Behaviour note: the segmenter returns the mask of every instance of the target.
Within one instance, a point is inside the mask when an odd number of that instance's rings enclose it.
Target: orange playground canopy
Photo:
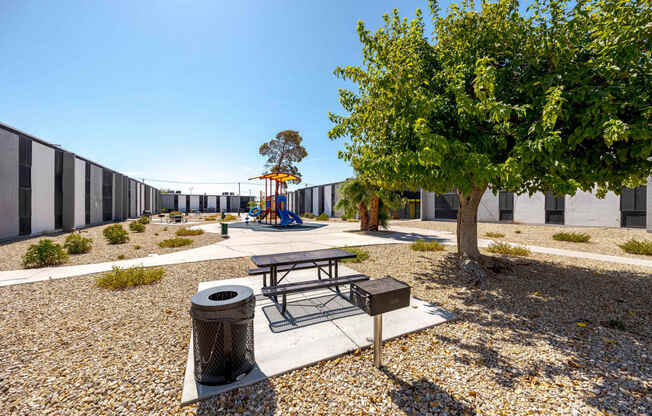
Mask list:
[[[283,183],[290,180],[297,180],[299,179],[295,176],[287,173],[269,173],[261,176],[249,178],[249,180],[260,179],[268,179]]]

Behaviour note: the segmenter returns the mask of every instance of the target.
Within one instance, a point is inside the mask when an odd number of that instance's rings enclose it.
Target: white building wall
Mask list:
[[[421,220],[435,220],[435,193],[422,190],[420,192],[420,216]]]
[[[647,203],[646,209],[647,209],[646,213],[646,217],[647,227],[648,232],[652,232],[652,177],[648,177],[646,201]]]
[[[144,210],[145,210],[145,186],[144,184],[140,184],[141,205],[139,215],[140,216],[142,215]]]
[[[478,221],[494,222],[499,221],[500,217],[499,212],[499,198],[497,194],[495,195],[491,190],[487,189],[483,195],[480,202],[478,209]]]
[[[199,196],[197,195],[193,195],[191,196],[190,197],[190,209],[195,210],[199,210]]]
[[[220,211],[222,212],[226,212],[227,210],[227,202],[228,196],[220,196]]]
[[[90,208],[91,212],[90,219],[91,224],[97,224],[101,223],[103,219],[102,200],[103,171],[101,167],[95,165],[91,165],[91,195],[90,202],[91,206]]]
[[[217,207],[217,196],[208,196],[207,206],[209,210],[215,210]]]
[[[79,228],[85,226],[85,173],[86,161],[76,158],[75,159],[74,184],[74,193],[75,197],[74,204],[74,227]]]
[[[180,212],[184,212],[187,211],[186,202],[186,195],[180,194],[178,194],[178,208]]]
[[[332,185],[326,185],[328,186],[324,186],[324,210],[329,217],[333,217],[332,204]]]
[[[312,190],[312,211],[314,215],[318,215],[320,214],[319,209],[319,187],[314,187]]]
[[[514,195],[514,223],[535,224],[545,224],[545,193],[537,192],[530,197],[528,194]]]
[[[565,201],[565,225],[620,227],[620,199],[618,195],[610,192],[602,199],[597,198],[594,193],[578,191],[573,197],[566,196]]]
[[[32,208],[31,228],[32,234],[53,231],[54,227],[54,149],[32,140],[32,163],[31,172]]]

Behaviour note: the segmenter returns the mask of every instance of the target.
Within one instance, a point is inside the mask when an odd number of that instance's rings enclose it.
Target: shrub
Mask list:
[[[192,244],[192,240],[187,238],[182,238],[176,237],[178,238],[167,239],[160,242],[157,244],[162,248],[170,248],[179,247]]]
[[[504,234],[495,232],[488,232],[484,235],[491,238],[501,238],[505,236]]]
[[[184,215],[181,212],[177,211],[172,211],[168,214],[170,217],[180,215]]]
[[[137,221],[141,224],[145,225],[150,223],[150,218],[146,216],[141,216]]]
[[[104,237],[108,240],[110,244],[121,244],[126,243],[129,239],[128,232],[123,228],[121,224],[114,224],[104,228],[103,233]]]
[[[324,212],[318,216],[317,215],[316,220],[323,221],[327,221],[329,220],[329,216]]]
[[[348,216],[344,215],[343,215],[340,217],[342,221],[347,221],[349,220]]]
[[[69,257],[60,244],[56,243],[48,239],[44,239],[35,244],[31,245],[23,257],[23,264],[26,268],[51,266],[60,264],[66,262]]]
[[[164,268],[157,268],[147,269],[141,266],[139,267],[132,267],[125,269],[117,267],[113,267],[112,271],[104,274],[96,279],[96,282],[98,286],[110,289],[122,289],[130,287],[154,283],[162,278],[165,272]]]
[[[444,251],[445,249],[444,245],[436,241],[415,240],[410,246],[411,249],[417,251]]]
[[[518,256],[529,256],[530,252],[527,248],[519,246],[513,246],[509,244],[505,243],[492,243],[487,249],[489,252],[498,254]]]
[[[342,260],[342,262],[348,262],[359,263],[369,258],[369,252],[361,248],[355,247],[343,247],[342,250],[355,254],[356,256],[355,258],[347,259]]]
[[[523,232],[520,230],[515,230],[516,235],[517,234],[521,234]]]
[[[303,214],[302,217],[310,219],[314,219],[315,217],[315,215],[314,214],[310,212],[307,212]]]
[[[588,242],[591,238],[589,234],[585,233],[567,232],[560,232],[553,235],[553,239],[558,241],[579,242]]]
[[[140,233],[145,231],[145,226],[139,222],[137,221],[131,221],[129,225],[129,229],[134,232]]]
[[[226,214],[220,221],[224,222],[236,220],[238,219],[238,217],[234,215],[230,214]]]
[[[200,229],[188,229],[184,227],[183,227],[178,230],[174,233],[178,236],[195,236],[199,235],[204,234],[204,230]]]
[[[640,241],[632,239],[625,243],[618,246],[626,252],[632,254],[648,255],[652,255],[652,240],[644,240]]]
[[[141,249],[141,246],[140,245],[136,245],[135,244],[134,249],[137,250]]]
[[[78,233],[72,233],[66,237],[64,247],[67,251],[68,254],[81,254],[86,253],[92,249],[92,240],[88,238],[83,237]]]
[[[208,216],[203,219],[205,221],[215,221],[217,220],[217,216],[213,215],[212,216]]]
[[[127,257],[123,254],[119,255],[117,257],[118,260],[122,260],[126,258]]]
[[[163,228],[163,231],[168,231],[168,227],[167,226]]]

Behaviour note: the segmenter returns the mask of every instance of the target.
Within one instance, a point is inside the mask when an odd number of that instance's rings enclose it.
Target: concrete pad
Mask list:
[[[261,296],[262,277],[255,276],[199,283],[198,291],[212,287],[233,284],[248,286],[252,288],[257,298],[254,326],[254,349],[257,365],[247,376],[232,384],[217,386],[206,386],[196,383],[194,379],[194,360],[192,348],[192,333],[183,385],[181,404],[185,405],[241,387],[261,381],[267,378],[339,356],[371,344],[367,339],[371,334],[374,319],[360,311],[347,310],[345,314],[356,313],[356,315],[336,318],[337,314],[328,312],[348,304],[340,297],[330,302],[327,298],[335,295],[332,291],[324,290],[294,295],[287,300],[296,305],[291,311],[300,321],[302,313],[314,315],[322,311],[327,318],[319,320],[310,315],[306,319],[315,321],[309,325],[301,326],[275,333],[270,326],[270,321],[262,309],[275,307],[272,301]],[[384,338],[391,338],[439,324],[452,319],[452,315],[436,306],[417,299],[412,298],[412,307],[386,314],[384,318]],[[290,273],[284,282],[295,282],[315,279],[316,275],[315,270],[303,270]],[[356,273],[343,265],[339,270],[341,276]]]

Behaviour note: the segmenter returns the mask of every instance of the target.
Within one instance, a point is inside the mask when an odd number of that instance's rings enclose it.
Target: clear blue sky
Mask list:
[[[328,140],[328,111],[341,112],[336,90],[348,86],[331,74],[336,65],[357,64],[361,62],[361,47],[355,29],[359,19],[375,30],[381,23],[382,14],[398,7],[402,15],[412,16],[417,7],[427,10],[427,0],[231,1],[62,1],[0,0],[0,49],[3,53],[0,68],[0,121],[124,173],[139,177],[201,182],[243,181],[262,172],[264,159],[256,153],[260,144],[286,128],[300,131],[309,155],[300,166],[306,183],[315,184],[340,181],[353,173],[348,165],[336,158],[341,143]],[[193,185],[193,192],[217,192],[233,188]],[[259,188],[242,185],[243,195]],[[171,185],[186,192],[190,185]]]

